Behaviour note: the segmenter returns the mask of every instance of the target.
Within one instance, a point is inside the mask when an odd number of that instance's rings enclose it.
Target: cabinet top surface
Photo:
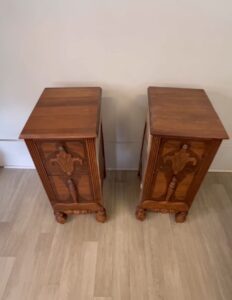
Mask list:
[[[100,113],[101,92],[101,88],[97,87],[75,87],[73,88],[45,88],[27,121],[21,133],[20,138],[27,139],[61,139],[84,138],[91,138],[96,137],[98,133]]]
[[[175,136],[195,138],[202,138],[227,139],[228,136],[219,118],[207,96],[204,90],[200,89],[171,88],[157,87],[149,87],[148,91],[150,122],[151,134],[154,135]]]

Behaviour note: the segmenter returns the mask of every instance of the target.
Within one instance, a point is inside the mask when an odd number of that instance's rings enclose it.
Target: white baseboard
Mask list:
[[[108,170],[123,171],[137,171],[138,166],[140,143],[129,143],[105,142],[106,158],[106,165],[109,166]],[[4,166],[5,168],[24,169],[33,169],[35,168],[32,160],[25,144],[23,141],[15,140],[9,141],[11,140],[0,140],[0,166]],[[232,172],[232,160],[231,156],[232,150],[232,143],[228,142],[223,143],[212,164],[209,172]]]
[[[33,166],[25,166],[11,165],[6,165],[8,166],[3,166],[3,168],[8,169],[35,169],[35,167]]]
[[[34,168],[34,165],[27,148],[25,143],[21,140],[0,140],[0,165],[1,165],[8,168]]]
[[[9,169],[26,169],[24,170],[31,169],[29,170],[34,169],[36,168],[33,166],[25,166],[11,165],[7,165],[9,166],[5,166],[2,168]],[[137,172],[138,170],[139,169],[133,168],[122,168],[118,169],[114,168],[108,168],[105,170],[110,171],[132,171]],[[209,171],[207,172],[214,173],[232,173],[232,170],[222,169],[209,169]]]

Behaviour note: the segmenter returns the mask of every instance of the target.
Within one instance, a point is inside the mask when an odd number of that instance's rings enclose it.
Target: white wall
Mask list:
[[[103,89],[103,116],[108,168],[137,168],[139,151],[147,104],[146,88],[151,85],[205,88],[230,135],[232,130],[232,2],[228,0],[155,0],[81,0],[0,0],[0,139],[8,139],[0,142],[0,163],[9,166],[33,166],[23,142],[14,141],[18,136],[27,118],[44,87],[56,86],[100,85]],[[232,170],[232,141],[227,141],[222,146],[212,168]]]

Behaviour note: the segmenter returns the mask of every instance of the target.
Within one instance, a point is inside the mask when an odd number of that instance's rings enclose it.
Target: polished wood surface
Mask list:
[[[78,87],[76,88],[45,88],[21,133],[20,138],[25,139],[55,139],[88,138],[92,138],[98,136],[101,95],[101,87]]]
[[[142,145],[139,165],[140,169],[139,174],[141,178],[141,184],[140,203],[137,208],[136,213],[136,217],[141,221],[145,219],[147,211],[176,214],[176,222],[184,222],[186,218],[195,196],[209,167],[223,139],[228,137],[205,93],[203,90],[185,89],[163,88],[148,88],[149,108],[148,120],[145,126]]]
[[[105,176],[105,164],[103,134],[100,116],[101,88],[53,88],[51,89],[45,89],[43,93],[28,120],[20,136],[24,138],[39,175],[46,191],[55,215],[56,220],[62,224],[66,222],[68,214],[77,214],[96,213],[96,221],[103,222],[106,220],[106,213],[103,205],[102,192],[103,180]]]
[[[230,300],[232,293],[232,181],[232,173],[208,173],[197,196],[187,220],[184,224],[176,224],[173,215],[163,214],[149,214],[145,223],[138,222],[134,217],[134,211],[139,193],[139,181],[135,172],[108,172],[103,191],[110,220],[103,225],[96,222],[92,215],[69,219],[64,227],[54,222],[46,195],[35,170],[0,169],[0,300],[6,300],[132,300],[152,300],[157,299],[174,300],[197,300],[201,299],[220,300]]]
[[[172,88],[160,87],[148,87],[148,93],[150,112],[150,120],[151,134],[156,135],[202,138],[211,139],[209,138],[223,139],[227,139],[228,136],[220,120],[204,90],[200,89]]]

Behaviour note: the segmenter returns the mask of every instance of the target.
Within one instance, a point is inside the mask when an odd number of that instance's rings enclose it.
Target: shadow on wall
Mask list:
[[[102,116],[103,128],[106,152],[107,167],[111,169],[137,169],[138,167],[139,156],[147,108],[147,98],[145,95],[141,95],[133,97],[129,97],[120,93],[121,94],[114,97],[102,97]]]

